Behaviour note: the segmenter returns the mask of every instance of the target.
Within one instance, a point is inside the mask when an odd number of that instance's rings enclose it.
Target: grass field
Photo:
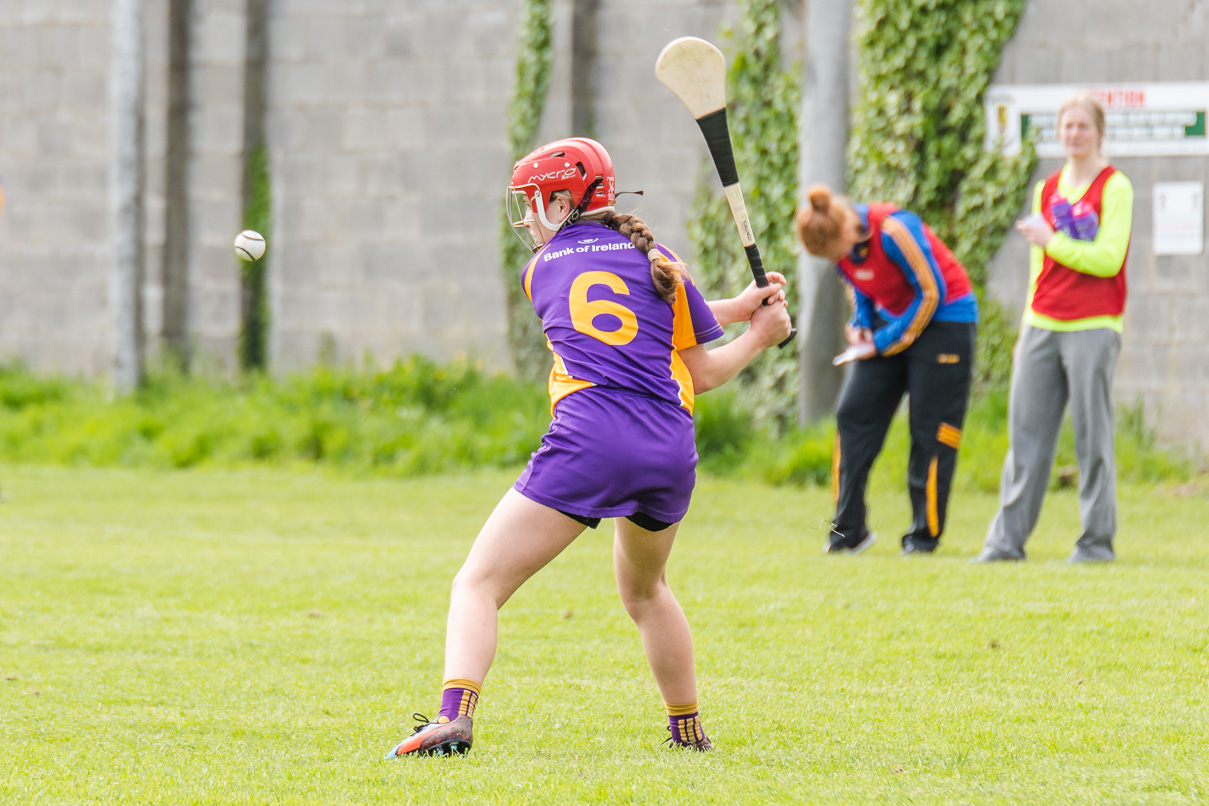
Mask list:
[[[502,615],[501,650],[479,706],[474,751],[465,759],[379,759],[410,728],[412,711],[436,711],[447,590],[475,532],[514,474],[499,472],[400,481],[278,472],[171,472],[18,468],[0,472],[0,803],[1194,803],[1209,800],[1209,495],[1204,487],[1123,489],[1117,564],[1091,567],[1065,565],[1077,528],[1077,500],[1070,491],[1051,494],[1025,564],[971,565],[996,502],[992,495],[958,492],[945,542],[936,557],[898,558],[895,537],[908,518],[905,492],[877,489],[871,504],[881,543],[861,557],[821,555],[830,493],[703,479],[668,573],[696,633],[703,715],[718,751],[704,755],[665,750],[662,706],[633,630],[612,589],[609,527],[585,536],[510,602]]]

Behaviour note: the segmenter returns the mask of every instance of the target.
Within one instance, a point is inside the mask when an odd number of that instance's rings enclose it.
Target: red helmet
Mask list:
[[[575,220],[584,212],[613,209],[615,197],[615,175],[611,159],[602,145],[588,138],[566,138],[540,147],[524,157],[515,164],[508,193],[514,203],[510,219],[515,230],[523,228],[527,210],[532,210],[535,218],[551,231],[558,231],[560,227]],[[556,226],[547,219],[545,210],[552,194],[558,191],[569,191],[574,212]]]

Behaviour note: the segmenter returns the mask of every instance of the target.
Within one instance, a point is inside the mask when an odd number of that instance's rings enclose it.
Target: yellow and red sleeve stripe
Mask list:
[[[887,217],[882,224],[882,231],[891,237],[904,256],[920,290],[921,294],[918,307],[912,320],[899,339],[883,351],[882,355],[892,355],[902,351],[912,344],[931,320],[940,302],[938,285],[930,263],[905,225],[891,217]]]

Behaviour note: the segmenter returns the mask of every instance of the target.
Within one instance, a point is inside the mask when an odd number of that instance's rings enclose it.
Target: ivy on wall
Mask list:
[[[550,77],[552,56],[551,0],[522,0],[518,36],[514,94],[508,112],[508,144],[511,161],[515,162],[534,148],[545,104]],[[505,289],[507,293],[507,331],[509,348],[519,376],[529,379],[540,379],[548,372],[550,359],[541,330],[540,322],[533,312],[519,280],[519,274],[532,255],[512,230],[506,209],[502,221],[501,240]]]
[[[722,33],[729,46],[727,77],[728,117],[738,170],[748,211],[766,269],[780,271],[795,286],[797,242],[792,222],[796,209],[798,150],[798,118],[801,90],[800,69],[782,70],[780,0],[741,0],[738,25]],[[698,261],[689,271],[707,299],[734,296],[751,281],[742,247],[712,162],[707,159],[688,215],[687,234]],[[795,415],[797,380],[796,351],[790,346],[783,350],[770,350],[746,368],[735,381],[753,411],[761,418],[788,424]]]
[[[982,100],[1001,55],[1027,4],[1027,0],[858,0],[857,30],[860,94],[852,114],[848,159],[850,195],[857,200],[888,201],[919,214],[952,249],[969,273],[982,303],[977,370],[981,387],[1006,383],[1014,325],[985,294],[987,265],[999,248],[1024,204],[1037,155],[1030,145],[1015,158],[984,150],[985,122]]]
[[[269,308],[267,294],[267,260],[240,261],[242,298],[241,305],[241,324],[239,336],[239,352],[240,366],[242,370],[266,369],[268,361]],[[262,147],[254,150],[249,154],[246,164],[247,178],[249,190],[243,213],[243,227],[260,233],[267,241],[271,243],[271,190],[268,150]]]
[[[947,242],[969,272],[983,306],[976,369],[978,388],[1006,385],[1015,326],[1001,308],[984,295],[987,267],[1024,203],[1036,157],[1031,146],[1011,158],[983,148],[985,128],[982,98],[1028,0],[858,0],[857,38],[860,90],[852,115],[848,158],[850,195],[857,200],[888,201],[918,213]],[[732,139],[752,221],[769,268],[783,271],[794,288],[796,242],[791,224],[797,201],[797,119],[801,86],[798,74],[781,71],[779,3],[774,0],[741,0],[738,30],[725,33],[733,53],[727,75]],[[719,193],[712,166],[707,165],[690,211],[689,237],[697,255],[696,280],[708,296],[731,296],[747,281],[738,268],[744,264],[724,197]],[[792,351],[769,352],[739,376],[738,385],[758,416],[784,425],[792,421],[798,384],[796,359]]]

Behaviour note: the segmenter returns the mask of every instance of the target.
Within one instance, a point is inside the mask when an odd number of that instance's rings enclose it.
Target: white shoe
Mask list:
[[[854,546],[850,547],[843,547],[830,542],[824,547],[824,553],[846,553],[857,554],[861,553],[873,545],[877,542],[877,537],[874,532],[868,531],[864,539]]]

